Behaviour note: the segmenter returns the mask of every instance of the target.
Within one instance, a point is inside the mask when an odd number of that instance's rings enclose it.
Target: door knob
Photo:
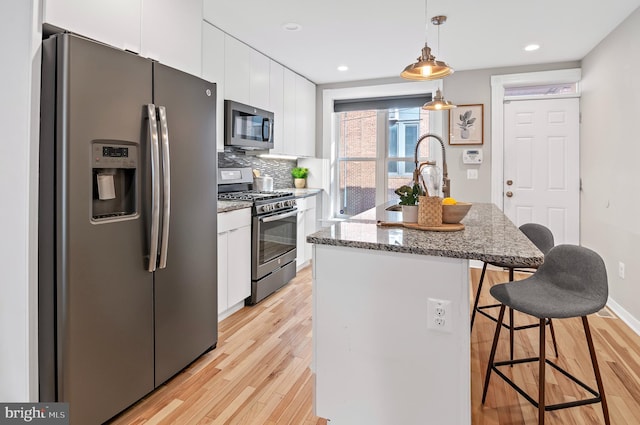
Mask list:
[[[513,183],[513,181],[511,180],[507,180],[506,184],[508,185],[512,185]]]
[[[506,195],[507,197],[511,197],[513,196],[513,192],[509,191],[507,193],[506,191]]]

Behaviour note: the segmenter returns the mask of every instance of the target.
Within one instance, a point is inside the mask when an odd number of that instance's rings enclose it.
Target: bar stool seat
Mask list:
[[[608,295],[608,285],[605,265],[601,257],[593,251],[583,247],[571,245],[558,245],[550,250],[545,257],[545,261],[532,276],[520,281],[499,284],[492,287],[490,293],[501,305],[486,373],[482,401],[485,402],[491,373],[495,372],[538,409],[539,425],[544,425],[544,412],[600,402],[604,414],[605,424],[610,425],[610,420],[602,382],[587,318],[587,315],[595,313],[605,306]],[[559,319],[581,317],[598,389],[594,390],[545,357],[545,321],[552,318]],[[495,354],[506,307],[538,318],[540,322],[539,330],[539,357],[495,362]],[[547,363],[594,396],[587,399],[551,405],[545,405],[545,367]],[[498,369],[501,366],[519,364],[538,360],[539,366],[538,401],[535,400]]]
[[[474,300],[471,319],[471,331],[472,331],[477,312],[497,323],[497,318],[484,310],[500,307],[500,304],[478,305],[488,264],[505,269],[509,270],[509,282],[514,281],[514,270],[517,268],[532,268],[529,266],[495,262],[489,263],[485,262],[483,268]],[[553,234],[550,229],[543,225],[535,223],[527,223],[520,226],[519,230],[523,232],[543,254],[547,254],[554,245],[554,239]],[[533,328],[539,326],[538,323],[518,326],[514,325],[514,319],[513,310],[509,309],[509,323],[502,325],[510,330],[510,359],[513,359],[513,349],[514,331],[516,331]],[[558,354],[557,344],[551,319],[545,321],[545,325],[549,325],[550,327],[553,345],[556,357]]]

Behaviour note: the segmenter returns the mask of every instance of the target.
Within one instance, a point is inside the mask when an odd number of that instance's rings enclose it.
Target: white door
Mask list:
[[[579,98],[511,101],[504,105],[504,180],[503,185],[504,213],[518,226],[530,222],[540,223],[550,228],[553,233],[556,244],[568,243],[579,244]]]

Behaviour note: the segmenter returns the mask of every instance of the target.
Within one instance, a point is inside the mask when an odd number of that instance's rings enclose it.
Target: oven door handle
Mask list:
[[[259,219],[260,221],[265,223],[270,222],[276,221],[287,218],[298,215],[297,214],[297,209],[285,214],[277,214],[270,216],[262,218],[261,216]]]

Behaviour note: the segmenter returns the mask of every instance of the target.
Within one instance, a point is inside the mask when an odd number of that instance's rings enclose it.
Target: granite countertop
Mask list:
[[[389,202],[346,220],[327,227],[307,237],[307,242],[317,244],[435,256],[478,260],[509,265],[534,266],[542,264],[544,256],[537,248],[495,205],[487,203],[475,203],[462,221],[466,228],[462,231],[446,232],[427,231],[397,227],[378,227],[377,221],[401,222],[403,215],[399,212],[389,211],[385,209],[396,202]]]
[[[217,200],[217,213],[227,212],[247,208],[251,208],[253,204],[249,201],[229,201]]]

